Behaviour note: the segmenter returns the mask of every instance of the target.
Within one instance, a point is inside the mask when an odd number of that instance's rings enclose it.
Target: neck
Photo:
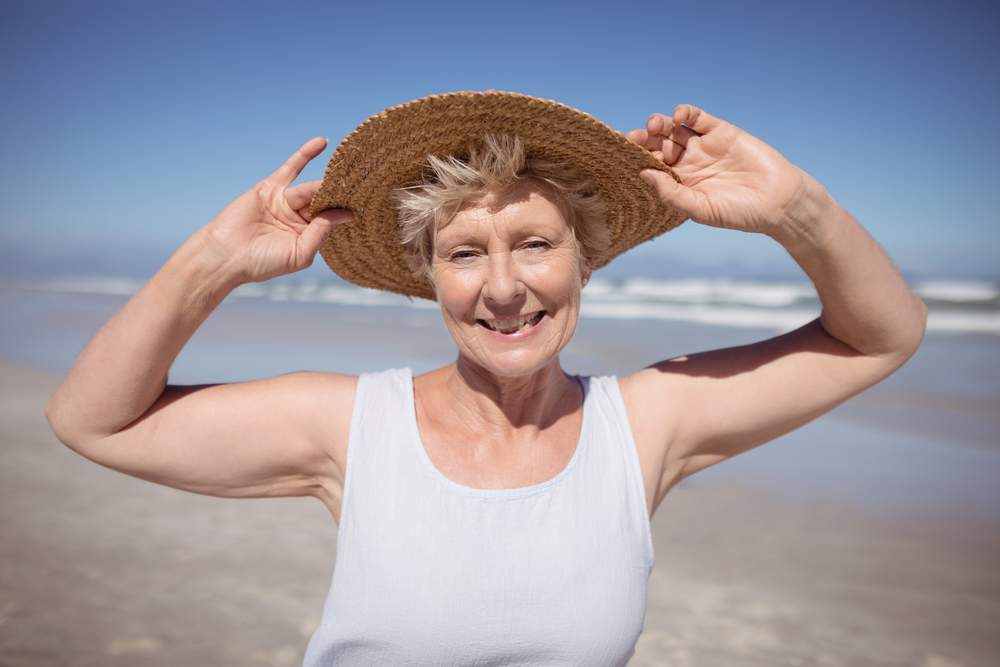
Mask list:
[[[458,400],[455,405],[456,409],[469,408],[472,418],[484,417],[494,425],[504,422],[514,428],[533,426],[539,429],[545,429],[577,406],[578,385],[563,372],[559,363],[558,356],[542,368],[529,375],[521,377],[502,377],[491,373],[460,355],[448,380],[449,389]]]

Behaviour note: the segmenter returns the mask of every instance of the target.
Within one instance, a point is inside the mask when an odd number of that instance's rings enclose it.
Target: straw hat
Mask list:
[[[420,179],[427,171],[427,155],[463,157],[486,133],[520,135],[529,154],[542,155],[550,161],[566,163],[583,177],[589,179],[606,200],[611,240],[607,254],[594,260],[595,269],[605,265],[616,256],[679,225],[686,217],[658,201],[651,187],[639,178],[639,171],[648,168],[668,172],[679,181],[675,173],[653,155],[589,115],[556,102],[513,93],[488,91],[433,95],[388,109],[370,118],[344,139],[332,156],[321,185],[310,206],[313,215],[330,208],[347,208],[355,214],[354,221],[337,226],[320,251],[333,272],[357,285],[435,300],[434,289],[426,279],[415,276],[407,266],[400,243],[392,190]]]

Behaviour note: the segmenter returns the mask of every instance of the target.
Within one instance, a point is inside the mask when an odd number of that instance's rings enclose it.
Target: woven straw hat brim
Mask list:
[[[611,238],[607,254],[594,260],[597,269],[618,255],[681,224],[686,217],[658,201],[651,187],[638,177],[641,169],[658,169],[680,180],[666,164],[590,115],[555,102],[513,93],[488,91],[434,95],[394,107],[371,117],[344,139],[331,157],[321,186],[310,205],[313,215],[330,208],[348,209],[354,213],[354,221],[337,226],[320,250],[329,267],[344,279],[361,286],[435,300],[434,289],[427,280],[413,275],[404,258],[396,218],[396,205],[391,193],[398,188],[418,180],[427,172],[427,155],[465,157],[469,144],[481,144],[484,133],[520,135],[529,154],[570,165],[580,176],[589,179],[604,197],[608,207],[607,223]]]

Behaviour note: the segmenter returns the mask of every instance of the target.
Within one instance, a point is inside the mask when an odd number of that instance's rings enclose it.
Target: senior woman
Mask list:
[[[187,241],[146,286],[93,338],[47,407],[47,415],[59,439],[88,458],[131,475],[199,493],[233,497],[316,495],[339,522],[337,565],[321,625],[310,643],[306,665],[624,665],[641,633],[652,554],[648,519],[678,480],[799,427],[892,373],[915,351],[922,337],[925,310],[875,241],[817,182],[758,139],[687,104],[623,137],[586,115],[551,102],[506,93],[436,95],[378,114],[347,138],[334,155],[323,183],[290,184],[327,143],[316,138]],[[786,249],[815,284],[823,306],[820,318],[796,331],[753,345],[665,360],[621,379],[567,376],[558,361],[577,324],[581,290],[595,267],[687,218],[698,223],[769,235]],[[412,379],[406,369],[356,377],[327,373],[300,373],[242,384],[169,387],[166,372],[186,341],[233,288],[306,268],[320,247],[331,268],[358,284],[436,299],[459,352],[455,363]]]

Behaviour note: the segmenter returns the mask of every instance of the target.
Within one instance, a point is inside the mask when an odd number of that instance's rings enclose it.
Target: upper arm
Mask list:
[[[325,373],[298,373],[270,379],[234,384],[186,387],[169,385],[144,416],[117,432],[68,444],[71,448],[103,465],[134,476],[181,489],[211,495],[237,497],[310,495],[321,496],[328,504],[342,493],[343,475],[357,377]]]
[[[686,476],[794,430],[883,379],[901,365],[909,355],[863,355],[827,333],[818,320],[796,331],[751,345],[701,353],[660,362],[620,381],[642,466],[652,511],[671,487]]]

